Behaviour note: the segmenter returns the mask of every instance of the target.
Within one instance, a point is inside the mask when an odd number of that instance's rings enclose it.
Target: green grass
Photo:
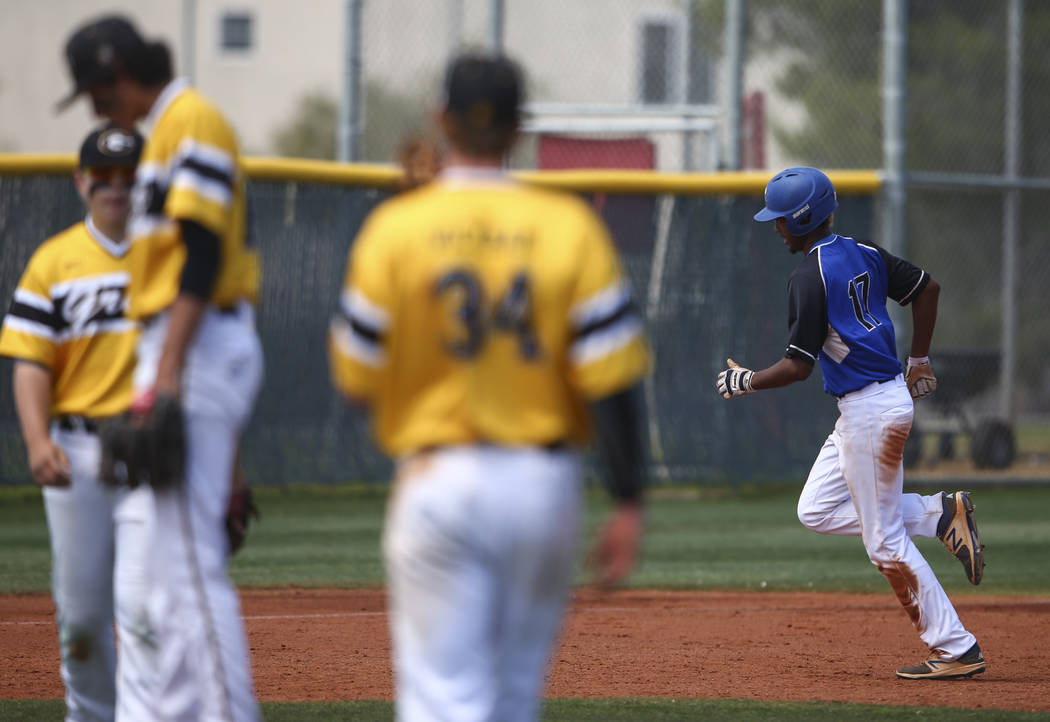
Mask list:
[[[886,591],[886,582],[867,559],[859,538],[818,535],[802,528],[795,515],[798,488],[731,489],[656,489],[647,509],[647,530],[641,562],[630,585],[643,588]],[[384,581],[379,550],[385,495],[375,489],[339,487],[258,488],[256,493],[263,517],[251,530],[247,545],[230,567],[235,582],[241,586],[379,587]],[[1050,547],[1050,529],[1045,510],[1050,507],[1050,487],[981,488],[973,494],[987,558],[986,576],[980,587],[969,586],[958,563],[933,538],[916,541],[950,594],[974,595],[1003,594],[1050,595],[1050,570],[1045,561],[1045,549]],[[48,591],[50,563],[46,526],[39,492],[21,489],[0,492],[0,589],[0,593]],[[588,534],[592,534],[608,506],[601,493],[593,493],[587,510]]]
[[[1023,722],[1047,719],[1046,714],[995,710],[980,711],[949,708],[883,706],[821,702],[783,703],[746,700],[664,699],[551,699],[546,702],[542,719],[546,722],[692,722],[696,720],[776,720],[780,722],[904,722],[912,720],[924,722],[989,722],[1001,720],[1007,722]],[[265,703],[261,705],[265,722],[384,722],[394,720],[393,703],[378,701],[355,701],[350,702],[298,703]],[[62,700],[0,700],[0,718],[29,722],[60,719],[64,711]]]
[[[885,581],[867,560],[859,539],[819,535],[803,529],[794,514],[799,488],[764,488],[735,489],[659,488],[650,495],[643,556],[630,585],[639,588],[820,590],[888,592]],[[239,586],[304,586],[375,587],[384,583],[379,549],[385,494],[373,488],[329,487],[259,488],[256,494],[263,518],[250,532],[248,545],[232,564],[231,574]],[[1011,594],[1047,596],[1050,592],[1050,570],[1044,561],[1050,533],[1045,509],[1050,508],[1050,487],[999,487],[978,489],[974,494],[988,565],[981,587],[969,586],[958,563],[935,540],[919,539],[919,545],[951,596]],[[1046,719],[1046,715],[1011,712],[820,703],[779,703],[749,700],[647,699],[557,699],[547,702],[544,721],[695,720],[943,720],[947,722]],[[40,493],[32,487],[0,490],[0,593],[48,591],[50,563],[47,533]],[[382,701],[314,703],[264,703],[263,710],[266,721],[393,720],[393,704]],[[0,700],[0,719],[49,720],[62,718],[62,700]],[[587,533],[591,537],[609,507],[603,493],[589,494]]]
[[[1016,441],[1019,454],[1037,454],[1045,458],[1050,455],[1050,420],[1043,417],[1020,421],[1015,428]]]

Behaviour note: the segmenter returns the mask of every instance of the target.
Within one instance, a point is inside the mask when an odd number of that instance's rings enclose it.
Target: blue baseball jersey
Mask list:
[[[821,365],[825,391],[835,396],[842,396],[872,383],[892,379],[903,370],[896,353],[895,331],[886,307],[887,297],[905,306],[919,295],[929,282],[930,276],[921,269],[874,244],[833,234],[815,243],[789,279],[789,342],[785,356]]]

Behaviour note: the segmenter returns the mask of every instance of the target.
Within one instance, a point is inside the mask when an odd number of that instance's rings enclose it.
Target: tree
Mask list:
[[[391,162],[395,157],[398,146],[403,138],[424,128],[427,122],[426,113],[425,92],[401,89],[402,92],[397,92],[383,85],[369,81],[365,88],[365,118],[360,155],[362,159],[374,162]],[[424,87],[433,87],[423,82]]]
[[[424,127],[426,123],[422,93],[395,92],[377,82],[366,82],[364,97],[364,121],[358,154],[360,160],[375,162],[392,162],[401,138]],[[274,133],[273,145],[280,156],[335,160],[337,152],[339,108],[337,101],[322,91],[315,91],[304,96],[299,102],[291,120]]]
[[[296,108],[295,114],[289,123],[275,131],[273,138],[273,144],[278,154],[282,156],[334,160],[336,156],[336,140],[338,109],[335,101],[321,91],[315,91],[302,97]]]
[[[871,0],[748,0],[746,61],[775,60],[773,84],[781,100],[800,105],[806,115],[801,125],[783,121],[775,106],[770,107],[768,120],[777,141],[788,154],[818,166],[841,168],[876,168],[882,166],[882,4]],[[907,165],[908,169],[994,173],[1002,171],[1006,59],[1006,3],[989,3],[984,0],[925,0],[907,3]],[[1024,98],[1025,172],[1029,175],[1050,175],[1050,144],[1044,139],[1043,124],[1050,109],[1050,94],[1035,91],[1050,86],[1050,69],[1044,50],[1050,40],[1050,3],[1024,3],[1024,48],[1022,88],[1029,89]],[[724,26],[724,0],[706,0],[698,5],[697,29]],[[708,32],[703,41],[719,47],[723,41],[718,34]]]

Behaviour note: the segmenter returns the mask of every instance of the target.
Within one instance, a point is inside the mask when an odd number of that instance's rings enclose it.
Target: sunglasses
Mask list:
[[[87,167],[82,170],[90,178],[90,184],[93,189],[98,187],[111,185],[119,178],[124,184],[129,186],[133,184],[135,176],[135,166],[105,166],[101,167]]]

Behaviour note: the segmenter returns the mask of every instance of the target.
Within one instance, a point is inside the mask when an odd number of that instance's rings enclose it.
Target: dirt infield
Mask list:
[[[554,697],[748,698],[766,700],[812,700],[1050,712],[1050,599],[962,598],[956,602],[961,617],[981,641],[990,669],[974,679],[943,682],[900,681],[892,673],[898,665],[918,662],[926,652],[890,591],[882,595],[758,592],[754,593],[625,591],[605,595],[579,591],[552,666],[547,694]],[[305,701],[391,698],[392,688],[383,592],[376,590],[243,590],[242,597],[259,697],[265,701]],[[0,699],[62,697],[52,602],[46,595],[0,596]]]

